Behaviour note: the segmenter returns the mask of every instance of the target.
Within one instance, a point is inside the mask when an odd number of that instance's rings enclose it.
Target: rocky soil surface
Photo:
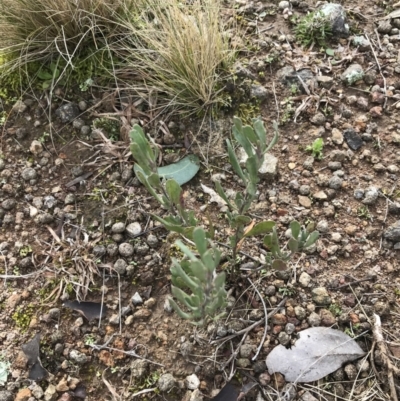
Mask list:
[[[289,390],[282,376],[268,374],[264,358],[278,344],[293,345],[297,332],[316,325],[338,328],[353,336],[368,354],[366,360],[350,363],[318,383],[297,385],[289,399],[313,400],[318,399],[389,399],[388,371],[373,348],[373,312],[381,317],[384,336],[394,357],[399,359],[400,233],[400,34],[400,18],[382,19],[389,12],[384,1],[343,1],[350,27],[349,35],[329,44],[334,56],[319,48],[306,49],[296,43],[290,19],[316,9],[314,1],[252,2],[237,0],[231,3],[248,41],[235,66],[236,78],[233,92],[243,97],[242,118],[252,118],[261,112],[267,128],[272,130],[272,120],[280,120],[280,140],[272,152],[268,174],[259,187],[259,196],[251,211],[255,219],[276,220],[283,237],[291,220],[316,223],[320,236],[317,245],[292,262],[289,271],[277,272],[257,268],[264,251],[256,240],[243,247],[238,271],[229,283],[230,297],[228,318],[198,329],[173,314],[168,301],[171,256],[176,252],[173,237],[151,219],[149,213],[164,213],[134,177],[126,133],[127,112],[108,109],[102,92],[66,93],[58,87],[50,105],[46,96],[26,96],[3,105],[8,114],[2,133],[0,168],[0,264],[3,289],[0,295],[0,327],[1,361],[10,371],[0,392],[0,401],[142,399],[200,401],[214,397],[234,368],[240,380],[252,375],[260,384],[244,398],[250,400],[278,400],[280,391]],[[145,128],[162,147],[163,163],[170,163],[183,155],[185,134],[191,130],[194,141],[191,150],[202,158],[201,172],[185,188],[185,199],[190,208],[212,215],[220,241],[226,243],[229,232],[220,210],[201,189],[200,182],[209,185],[218,178],[226,188],[240,188],[226,162],[224,139],[230,135],[232,116],[225,116],[206,125],[176,120],[149,123]],[[77,297],[104,305],[100,321],[66,306]],[[40,332],[40,362],[30,360],[21,348]],[[271,316],[266,329],[262,323],[243,335],[245,329],[265,316],[260,293]],[[322,154],[313,154],[305,149],[321,136],[324,142]],[[132,122],[148,123],[146,118],[139,117]]]

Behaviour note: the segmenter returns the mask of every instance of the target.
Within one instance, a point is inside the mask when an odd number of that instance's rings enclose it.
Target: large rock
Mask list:
[[[385,239],[395,242],[399,242],[400,240],[400,220],[398,220],[385,231],[383,235]]]
[[[341,78],[341,80],[345,83],[349,85],[353,85],[356,82],[360,80],[364,77],[364,71],[362,66],[358,64],[354,63],[356,64],[352,64],[342,73]]]
[[[331,25],[330,26],[333,37],[349,37],[349,26],[346,20],[346,12],[343,6],[339,4],[335,3],[326,3],[319,9],[329,20]]]
[[[72,103],[67,103],[61,106],[57,109],[55,113],[58,118],[60,118],[61,122],[63,123],[67,123],[71,122],[76,118],[79,116],[80,112],[79,108],[76,104],[71,102]]]

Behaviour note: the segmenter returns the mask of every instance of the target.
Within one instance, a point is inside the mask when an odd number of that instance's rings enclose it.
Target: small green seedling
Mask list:
[[[331,25],[329,18],[321,11],[316,11],[310,13],[300,20],[295,28],[295,34],[297,39],[302,45],[307,47],[311,47],[315,45],[326,48],[327,44],[326,41],[332,36]]]
[[[310,145],[306,147],[306,151],[308,151],[312,152],[312,155],[315,159],[320,160],[322,159],[323,155],[322,155],[324,144],[324,142],[322,138],[318,138]]]

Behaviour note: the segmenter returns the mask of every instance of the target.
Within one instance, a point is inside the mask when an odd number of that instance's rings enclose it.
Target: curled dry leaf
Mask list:
[[[38,332],[33,338],[33,339],[28,342],[21,347],[23,351],[27,358],[27,363],[30,369],[29,372],[29,379],[36,381],[39,381],[45,378],[48,374],[47,370],[43,368],[40,359],[40,335]]]
[[[62,305],[76,311],[83,315],[89,321],[95,319],[104,318],[107,312],[107,306],[101,303],[93,302],[89,302],[83,301],[81,302],[76,300],[74,301],[67,301]]]
[[[211,196],[210,197],[209,203],[213,203],[213,202],[217,203],[219,207],[223,207],[226,206],[226,203],[223,198],[219,195],[211,188],[210,188],[203,184],[201,184],[201,187],[204,193],[205,193]]]
[[[331,373],[340,368],[343,364],[357,359],[362,357],[366,354],[355,341],[355,340],[339,330],[323,327],[316,327],[304,330],[299,333],[299,338],[293,346],[289,349],[281,345],[276,346],[268,356],[266,360],[267,367],[270,374],[279,372],[285,376],[286,381],[293,382],[309,382],[321,379]]]

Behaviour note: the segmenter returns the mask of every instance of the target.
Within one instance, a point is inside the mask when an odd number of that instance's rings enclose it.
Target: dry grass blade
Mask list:
[[[221,76],[233,59],[234,54],[228,43],[228,39],[223,30],[221,22],[219,1],[209,0],[196,0],[190,5],[182,5],[177,0],[157,1],[144,0],[147,11],[142,14],[143,22],[139,25],[132,22],[128,24],[133,42],[128,48],[121,48],[121,56],[127,57],[129,68],[137,74],[145,81],[146,87],[134,87],[138,92],[142,90],[146,92],[153,89],[164,95],[164,106],[187,110],[189,114],[198,112],[213,105],[224,102],[220,93]],[[135,51],[127,54],[126,51],[136,47]]]

